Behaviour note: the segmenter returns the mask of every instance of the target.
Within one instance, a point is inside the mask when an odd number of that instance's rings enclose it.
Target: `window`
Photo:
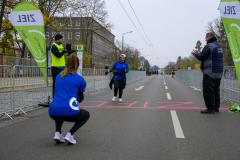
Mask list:
[[[49,32],[46,32],[45,39],[49,39]]]
[[[60,32],[60,33],[63,37],[64,40],[64,32]]]
[[[63,27],[64,26],[64,22],[60,22],[60,26]]]
[[[76,35],[75,37],[78,41],[80,38],[80,32],[76,32]]]
[[[72,39],[72,32],[68,32],[68,39]]]
[[[52,36],[54,40],[55,38],[56,32],[52,32]]]
[[[53,22],[53,26],[57,26],[56,22]]]
[[[30,59],[30,55],[31,54],[27,53],[27,59]]]
[[[72,21],[69,21],[68,26],[72,26]]]
[[[76,20],[76,26],[80,26],[80,21]]]

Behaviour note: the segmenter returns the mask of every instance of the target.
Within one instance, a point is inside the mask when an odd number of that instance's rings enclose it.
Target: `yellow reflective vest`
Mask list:
[[[62,57],[58,58],[50,51],[51,53],[51,66],[54,67],[64,67],[65,65],[65,56],[63,55]],[[60,52],[61,52],[65,49],[64,48],[62,44],[58,44],[54,42],[52,45],[58,46],[57,47],[59,51]]]

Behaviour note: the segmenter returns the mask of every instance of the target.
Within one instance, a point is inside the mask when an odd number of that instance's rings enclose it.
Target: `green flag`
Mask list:
[[[240,41],[240,1],[238,0],[221,0],[219,7],[219,9],[223,23],[227,37],[232,55],[238,78],[239,84],[240,84]]]
[[[34,3],[25,1],[27,2],[22,2],[16,5],[12,11],[9,16],[9,19],[12,24],[17,31],[20,36],[23,40],[33,56],[39,67],[47,67],[46,49],[45,34],[43,15],[39,9]],[[45,79],[47,86],[48,86],[48,73],[46,68],[41,68],[41,71]]]

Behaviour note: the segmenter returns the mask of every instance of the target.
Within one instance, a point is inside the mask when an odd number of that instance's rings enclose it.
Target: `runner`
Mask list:
[[[56,130],[54,138],[54,141],[59,142],[65,142],[65,140],[72,144],[76,144],[76,140],[74,140],[73,135],[77,130],[87,122],[90,116],[89,112],[83,109],[79,109],[77,104],[77,100],[80,103],[84,99],[83,92],[85,92],[85,88],[86,84],[84,78],[76,73],[78,69],[79,65],[79,60],[77,56],[73,54],[72,53],[67,61],[66,67],[61,73],[57,75],[55,85],[55,92],[53,100],[49,108],[49,114],[52,119],[55,120]],[[71,122],[76,122],[70,131],[66,134],[65,139],[63,136],[61,130],[62,125],[64,121]]]
[[[175,72],[174,68],[172,68],[172,78],[174,78]]]
[[[112,90],[112,84],[114,84],[114,98],[113,96],[112,101],[116,101],[118,92],[119,89],[119,100],[120,102],[124,100],[122,100],[123,89],[125,88],[126,84],[126,78],[125,74],[128,73],[129,69],[128,63],[126,61],[126,56],[125,54],[121,54],[120,57],[119,61],[118,61],[114,64],[112,69],[110,69],[110,72],[113,72],[113,77],[110,83],[110,87]]]

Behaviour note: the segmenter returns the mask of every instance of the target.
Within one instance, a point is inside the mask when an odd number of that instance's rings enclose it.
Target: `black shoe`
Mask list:
[[[211,114],[215,113],[215,110],[211,110],[208,109],[201,111],[201,113],[206,114]]]
[[[214,110],[216,111],[214,112],[219,112],[219,108],[218,108]]]

